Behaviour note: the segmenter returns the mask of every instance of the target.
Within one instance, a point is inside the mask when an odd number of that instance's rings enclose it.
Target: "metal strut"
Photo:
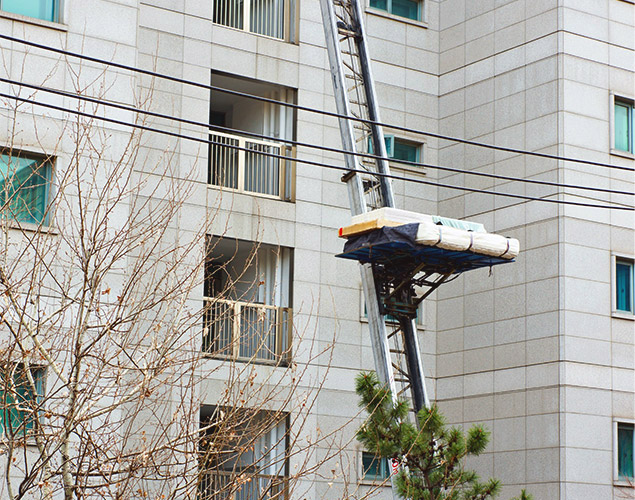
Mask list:
[[[419,278],[420,270],[411,269],[406,271],[388,266],[379,269],[368,264],[360,264],[365,299],[376,370],[380,381],[389,386],[394,396],[409,392],[415,412],[429,405],[415,320],[417,306],[430,292],[419,298],[413,293],[415,285],[430,284],[435,288],[447,278],[440,277],[437,285],[426,276]],[[338,114],[381,123],[364,27],[362,10],[358,0],[320,0],[334,92]],[[374,124],[339,117],[339,123],[343,149],[349,153],[344,155],[346,166],[350,171],[341,178],[347,184],[352,215],[357,215],[376,208],[395,207],[391,179],[373,174],[390,174],[382,127]],[[387,313],[397,320],[399,326],[388,335],[385,319]],[[360,159],[356,153],[373,151],[379,158],[372,162]],[[364,169],[367,173],[357,175],[355,169]]]

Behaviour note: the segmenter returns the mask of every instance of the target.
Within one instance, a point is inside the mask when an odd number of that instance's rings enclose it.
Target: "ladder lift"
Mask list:
[[[362,121],[339,118],[339,123],[343,149],[350,153],[345,155],[345,163],[349,171],[341,178],[347,184],[352,216],[358,215],[377,208],[395,206],[391,180],[384,176],[374,176],[373,173],[390,174],[386,150],[379,112],[363,23],[362,9],[358,0],[320,0],[337,111],[340,115],[362,119]],[[430,404],[425,386],[423,367],[415,322],[418,304],[443,282],[450,274],[429,273],[414,279],[421,271],[404,261],[399,267],[386,263],[361,265],[362,282],[376,370],[379,380],[390,388],[394,395],[404,395],[409,390],[415,412]],[[368,144],[372,144],[372,150],[378,158],[372,163],[360,160],[356,153],[367,150]],[[398,326],[388,329],[384,318],[388,313],[398,321]],[[418,298],[414,292],[416,285],[427,287],[427,291]],[[356,170],[364,169],[368,174],[357,175]]]
[[[445,252],[433,247],[422,248],[414,257],[412,253],[391,245],[384,250],[374,251],[372,257],[362,250],[338,256],[359,260],[371,341],[377,375],[381,383],[390,388],[393,395],[410,399],[415,413],[431,404],[426,390],[423,365],[415,321],[418,305],[442,284],[453,276],[469,270],[510,261],[496,258],[485,258],[458,252]],[[371,68],[360,0],[320,0],[327,48],[341,136],[347,172],[342,179],[347,185],[352,217],[375,209],[395,207],[391,179],[385,175],[390,173],[378,105]],[[357,154],[372,151],[377,158],[370,162]],[[387,315],[398,322],[386,323]],[[398,497],[393,481],[393,498]]]

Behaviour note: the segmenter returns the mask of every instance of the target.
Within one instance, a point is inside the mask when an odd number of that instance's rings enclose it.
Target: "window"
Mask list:
[[[420,161],[420,153],[421,145],[417,143],[398,138],[392,135],[384,135],[384,139],[388,158],[406,161],[416,163]],[[369,150],[370,154],[373,154],[373,147],[369,137]]]
[[[22,364],[14,364],[3,368],[0,392],[0,431],[5,436],[18,436],[25,435],[34,428],[34,415],[38,410],[42,402],[45,373],[44,368],[30,368],[31,381],[28,376]]]
[[[203,350],[211,356],[275,364],[288,362],[290,355],[292,315],[291,301],[293,249],[227,238],[209,237],[207,262],[205,268],[205,308]]]
[[[289,454],[289,418],[287,413],[262,410],[258,411],[242,408],[205,405],[201,408],[201,440],[199,448],[199,466],[201,475],[199,485],[199,500],[224,500],[229,499],[252,500],[283,500],[288,498]]]
[[[295,42],[295,0],[215,0],[213,11],[213,22],[222,25],[291,42]]]
[[[633,103],[622,100],[616,99],[614,109],[614,146],[616,150],[633,153],[634,152],[633,141],[634,137],[633,130]]]
[[[363,479],[370,480],[378,480],[382,481],[387,479],[390,477],[391,473],[388,459],[383,457],[377,457],[371,453],[363,451],[362,454],[362,471]]]
[[[52,168],[50,160],[43,157],[19,153],[8,154],[0,153],[0,201],[4,218],[26,223],[47,224],[47,211],[50,180]]]
[[[385,11],[395,15],[413,20],[421,20],[421,2],[414,0],[370,0],[370,7]]]
[[[633,260],[620,258],[616,258],[615,263],[615,298],[616,310],[620,312],[635,313],[635,303],[633,294],[634,286],[634,264]]]
[[[618,480],[631,480],[635,477],[633,459],[633,455],[635,435],[634,431],[635,425],[632,423],[627,423],[619,422],[617,423],[616,470]]]
[[[293,201],[294,181],[294,163],[284,158],[294,156],[294,149],[286,142],[295,138],[295,114],[292,108],[279,105],[260,105],[251,99],[212,90],[211,94],[210,121],[211,125],[209,155],[208,183],[229,190],[289,201]],[[258,81],[214,73],[212,77],[213,86],[219,87],[290,103],[295,102],[295,90]]]
[[[58,0],[0,0],[0,10],[48,21],[57,22],[58,18]]]

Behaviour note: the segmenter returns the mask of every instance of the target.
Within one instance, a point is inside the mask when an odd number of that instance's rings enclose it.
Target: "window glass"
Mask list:
[[[392,0],[392,13],[399,16],[408,18],[414,20],[419,20],[419,4],[417,1],[409,0]]]
[[[289,470],[288,462],[289,452],[289,420],[287,414],[268,411],[259,411],[241,408],[221,407],[205,405],[201,407],[200,419],[201,425],[201,439],[199,451],[199,466],[201,473],[201,480],[199,484],[199,498],[231,498],[236,500],[277,499],[286,498]],[[237,487],[231,488],[234,482],[238,483]],[[233,495],[227,494],[233,489]]]
[[[625,103],[617,102],[615,104],[615,148],[624,151],[632,151],[632,132],[631,128],[632,124],[632,106]]]
[[[35,386],[35,392],[29,382],[24,369],[19,365],[12,370],[3,370],[0,391],[0,403],[2,408],[0,412],[0,431],[6,435],[24,434],[33,429],[34,421],[32,412],[42,400],[45,374],[45,370],[41,368],[32,368],[31,373]]]
[[[0,0],[2,10],[9,12],[26,16],[54,22],[57,21],[56,0]]]
[[[420,144],[409,142],[395,137],[391,135],[385,135],[384,138],[388,158],[392,158],[412,162],[419,162],[419,156]],[[369,154],[374,154],[374,149],[371,138],[369,136],[368,143],[368,150]]]
[[[22,222],[33,223],[46,223],[46,212],[51,171],[50,162],[40,157],[20,156],[0,154],[0,202],[4,217]]]
[[[618,452],[618,475],[620,479],[634,478],[633,452],[634,436],[634,424],[618,423],[618,440],[617,444]]]
[[[394,144],[394,151],[392,157],[396,159],[401,160],[412,162],[418,162],[418,156],[419,146],[415,144],[402,141],[398,139],[395,139]]]
[[[283,40],[294,41],[294,34],[295,24],[293,20],[294,16],[295,2],[291,0],[215,0],[212,19],[214,23],[255,33]]]
[[[384,10],[388,10],[388,0],[370,0],[370,6],[379,9]]]
[[[414,20],[420,20],[420,1],[414,0],[370,0],[370,7],[386,11],[392,14]]]
[[[362,452],[362,463],[363,477],[366,479],[379,479],[381,480],[389,478],[389,472],[388,461],[387,458],[377,457],[372,454],[367,452]]]
[[[633,312],[633,262],[618,260],[616,263],[616,309],[620,311]]]

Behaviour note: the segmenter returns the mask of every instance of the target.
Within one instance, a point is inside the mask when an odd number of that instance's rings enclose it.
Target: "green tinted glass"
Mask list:
[[[0,158],[0,208],[5,218],[30,223],[41,223],[46,222],[46,212],[48,197],[48,190],[50,175],[50,163],[40,158],[33,158],[13,156],[2,154]]]
[[[370,0],[370,6],[379,9],[384,10],[388,10],[388,0]]]
[[[57,21],[56,0],[0,0],[2,10],[13,13],[44,20],[56,22]]]
[[[616,309],[622,311],[633,312],[632,285],[633,263],[618,261],[616,264]]]
[[[632,138],[631,121],[632,107],[622,103],[615,103],[615,149],[626,151],[632,151]]]
[[[362,464],[364,477],[368,479],[385,479],[389,477],[387,463],[387,459],[378,457],[366,452],[362,452]]]
[[[634,478],[633,452],[634,428],[633,424],[618,424],[618,474],[620,478]]]
[[[392,157],[396,159],[412,162],[418,162],[418,146],[413,144],[400,141],[396,139],[394,142],[394,151]]]
[[[23,435],[34,428],[34,412],[38,411],[37,405],[41,403],[43,394],[45,373],[44,368],[34,368],[30,370],[35,386],[35,393],[29,382],[25,372],[21,367],[17,367],[13,373],[4,372],[4,376],[10,379],[3,378],[0,390],[0,429],[3,434]]]
[[[419,2],[411,0],[392,0],[392,7],[391,12],[396,15],[414,20],[419,20]]]

